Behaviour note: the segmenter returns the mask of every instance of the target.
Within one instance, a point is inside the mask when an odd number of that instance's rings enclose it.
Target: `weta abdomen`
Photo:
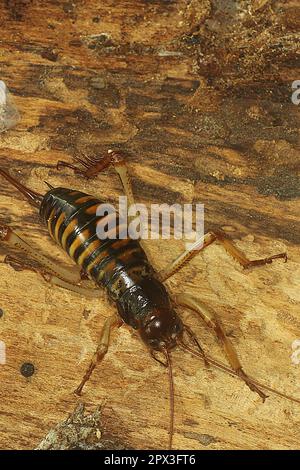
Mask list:
[[[97,209],[102,202],[98,199],[79,191],[63,188],[56,188],[51,190],[44,196],[40,210],[40,215],[45,222],[51,236],[69,255],[97,284],[106,288],[111,298],[116,301],[122,297],[126,290],[139,283],[144,278],[152,275],[153,271],[143,250],[138,241],[127,238],[122,239],[112,238],[100,239],[97,235],[97,224],[107,224],[107,216],[96,216]],[[119,220],[117,217],[116,224],[116,232],[118,235]]]

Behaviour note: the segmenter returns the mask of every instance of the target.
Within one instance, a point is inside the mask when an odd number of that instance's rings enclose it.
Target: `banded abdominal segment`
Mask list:
[[[101,224],[106,227],[110,215],[97,216],[96,211],[102,201],[94,197],[81,192],[63,188],[56,188],[50,190],[44,197],[40,210],[40,215],[46,224],[51,236],[88,275],[98,284],[106,288],[111,298],[116,301],[124,294],[127,289],[140,282],[144,277],[153,277],[153,270],[150,266],[146,256],[138,241],[127,238],[119,239],[118,234],[121,229],[118,217],[116,221],[116,237],[100,240],[97,235],[97,225]]]

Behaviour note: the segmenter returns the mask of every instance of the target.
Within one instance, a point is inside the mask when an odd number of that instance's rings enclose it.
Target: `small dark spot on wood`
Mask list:
[[[234,421],[228,421],[228,423],[227,423],[229,427],[236,427],[238,423]]]
[[[4,315],[4,313],[3,309],[0,308],[0,317],[1,319]]]
[[[199,441],[202,445],[207,446],[213,443],[219,442],[219,439],[215,438],[215,437],[208,434],[203,434],[192,432],[185,432],[183,433],[185,437]]]
[[[72,71],[69,70],[67,71],[68,70],[64,71],[64,76],[63,80],[65,85],[66,85],[69,90],[80,90],[86,86],[86,84],[87,80],[79,74],[77,74]]]
[[[200,35],[196,35],[192,34],[193,35],[187,35],[182,37],[183,42],[187,45],[189,45],[191,46],[200,44],[201,40]]]
[[[115,46],[111,38],[108,34],[103,33],[89,38],[88,43],[88,48],[94,50],[102,50],[107,48],[109,49]]]
[[[63,3],[62,7],[65,13],[72,15],[75,11],[76,6],[74,2],[70,1]]]
[[[41,57],[53,62],[56,62],[58,58],[58,53],[56,52],[52,49],[46,49],[41,52]]]
[[[192,426],[193,427],[198,425],[199,423],[193,419],[189,418],[188,418],[184,420],[184,424],[188,426]]]
[[[74,40],[69,41],[69,46],[74,47],[81,47],[82,45],[82,41],[78,39],[74,39]]]
[[[5,5],[6,7],[9,11],[11,18],[16,21],[21,21],[23,17],[24,13],[25,10],[27,6],[31,1],[32,0],[5,0]]]
[[[100,77],[96,76],[98,77],[93,77],[90,82],[91,86],[96,89],[104,89],[106,86],[106,82],[104,78]]]
[[[106,83],[101,77],[96,77],[90,81],[93,87],[93,88],[89,90],[88,97],[89,102],[101,106],[101,107],[118,108],[120,107],[120,94],[117,88],[114,84],[110,83]]]
[[[97,16],[95,17],[91,20],[95,23],[99,23],[100,21],[100,17]]]
[[[198,80],[189,80],[169,78],[166,78],[163,83],[161,87],[162,92],[170,94],[173,97],[177,93],[181,95],[189,95],[195,92],[199,86],[200,84]]]
[[[30,377],[34,374],[35,370],[35,368],[33,364],[28,362],[24,362],[26,363],[23,363],[20,369],[21,374],[25,377]]]
[[[91,311],[91,310],[85,308],[82,314],[85,320],[87,320],[89,318]]]

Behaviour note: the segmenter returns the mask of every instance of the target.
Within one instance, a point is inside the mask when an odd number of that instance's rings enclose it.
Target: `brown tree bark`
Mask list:
[[[0,79],[4,80],[13,94],[21,115],[21,121],[16,127],[0,135],[0,165],[37,192],[46,192],[45,180],[53,185],[76,188],[115,202],[122,191],[118,179],[110,168],[93,181],[82,180],[66,170],[60,173],[55,170],[56,160],[69,160],[80,153],[97,156],[114,147],[127,151],[137,201],[147,203],[205,203],[205,228],[223,227],[251,259],[287,250],[290,260],[243,272],[218,244],[214,244],[166,283],[172,292],[191,292],[216,309],[239,354],[246,371],[264,383],[299,398],[299,367],[291,362],[292,342],[300,337],[299,294],[300,267],[299,196],[299,108],[291,102],[292,82],[300,78],[298,49],[300,8],[298,1],[246,1],[188,0],[68,1],[6,0],[0,4]],[[6,343],[7,365],[0,365],[0,447],[6,449],[34,449],[47,432],[73,410],[77,401],[72,392],[79,383],[94,350],[101,325],[114,308],[102,300],[88,300],[48,285],[31,271],[17,272],[2,262],[8,250],[0,246],[0,306],[4,313],[0,319],[0,340]],[[271,395],[264,404],[241,381],[214,370],[207,371],[200,361],[176,350],[173,355],[176,395],[174,449],[252,449],[299,448],[299,428],[300,406]],[[167,446],[168,412],[168,386],[166,371],[151,359],[138,337],[123,326],[113,336],[109,353],[87,386],[83,398],[91,412],[106,398],[102,421],[111,434],[132,448],[154,448]],[[44,253],[65,263],[72,263],[49,239],[34,210],[5,181],[0,180],[0,222],[10,224]],[[158,240],[147,243],[153,264],[161,269],[183,250],[183,242]],[[225,363],[224,356],[212,333],[189,315],[188,320],[195,330],[204,349]],[[25,361],[35,365],[35,375],[26,379],[19,371]]]

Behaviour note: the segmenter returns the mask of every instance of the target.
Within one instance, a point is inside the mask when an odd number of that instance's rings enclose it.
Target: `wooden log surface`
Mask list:
[[[300,337],[299,288],[300,270],[299,195],[299,108],[291,102],[291,83],[300,77],[297,47],[299,24],[299,2],[259,0],[248,1],[186,0],[59,1],[7,0],[0,2],[0,78],[6,82],[22,115],[18,126],[0,135],[1,166],[34,190],[45,192],[45,180],[55,186],[69,186],[116,202],[122,187],[111,168],[91,182],[74,176],[71,171],[56,172],[56,160],[71,160],[78,154],[99,155],[113,147],[126,150],[137,201],[147,203],[205,203],[205,228],[224,227],[238,246],[253,258],[287,250],[288,264],[281,262],[244,272],[217,243],[207,249],[166,283],[171,292],[192,292],[217,310],[247,372],[262,382],[300,399],[299,384],[300,365],[291,363],[292,343]],[[103,300],[88,300],[49,285],[31,271],[16,272],[2,261],[9,250],[2,244],[0,254],[0,340],[6,343],[7,364],[0,366],[0,449],[34,449],[52,426],[65,419],[79,400],[71,393],[79,383],[94,350],[101,325],[114,308]],[[201,361],[175,350],[173,354],[176,407],[174,449],[299,449],[300,406],[271,394],[264,404],[241,381],[213,369],[206,370]],[[113,334],[109,352],[101,367],[97,368],[82,398],[91,413],[106,398],[103,416],[106,430],[132,448],[155,448],[167,446],[168,414],[168,388],[166,371],[151,359],[137,335],[125,326]],[[45,228],[40,225],[37,213],[11,186],[0,180],[0,222],[8,224],[54,260],[72,264],[65,254],[50,241]],[[161,269],[183,250],[183,242],[160,240],[146,242],[154,266]],[[212,332],[181,308],[207,352],[225,363],[225,358]],[[24,362],[34,363],[35,375],[26,379],[19,371]]]

